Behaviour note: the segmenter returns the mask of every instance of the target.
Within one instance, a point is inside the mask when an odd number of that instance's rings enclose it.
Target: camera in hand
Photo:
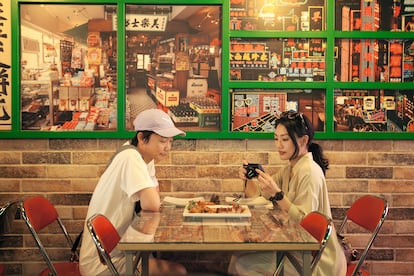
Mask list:
[[[250,163],[246,165],[243,165],[243,167],[247,170],[246,175],[245,173],[246,178],[251,179],[258,176],[258,174],[255,170],[255,169],[259,169],[263,171],[264,171],[262,166],[259,164]]]

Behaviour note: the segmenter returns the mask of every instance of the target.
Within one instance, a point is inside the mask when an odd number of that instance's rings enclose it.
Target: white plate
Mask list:
[[[232,212],[224,213],[190,213],[187,207],[186,205],[183,212],[183,217],[188,217],[209,218],[236,218],[251,217],[251,213],[247,205],[239,205],[245,210],[241,213],[230,213]],[[208,205],[208,207],[213,208],[227,208],[232,206],[230,205]]]
[[[189,202],[190,201],[205,201],[204,197],[185,198],[180,198],[167,196],[163,198],[163,203],[166,203],[178,206],[186,206]]]
[[[247,226],[251,225],[251,222],[249,218],[239,218],[241,217],[233,218],[215,218],[217,217],[202,218],[186,217],[183,222],[183,225],[192,225],[201,226],[199,225],[208,226]]]

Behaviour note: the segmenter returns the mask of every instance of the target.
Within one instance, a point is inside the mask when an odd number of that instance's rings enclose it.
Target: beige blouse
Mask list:
[[[313,211],[318,211],[331,218],[332,217],[325,177],[322,170],[318,164],[313,161],[312,153],[309,152],[300,159],[293,168],[289,165],[283,168],[276,174],[273,177],[275,181],[281,188],[292,204],[288,212],[290,217],[299,223],[305,215]],[[342,247],[338,241],[335,229],[333,229],[331,236],[320,260],[312,275],[318,275],[337,276],[346,275],[346,259]],[[296,254],[296,258],[301,258],[301,254]]]

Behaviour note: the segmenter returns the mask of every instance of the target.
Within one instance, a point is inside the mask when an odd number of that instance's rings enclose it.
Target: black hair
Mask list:
[[[283,112],[279,118],[275,122],[275,129],[280,123],[285,127],[287,131],[289,136],[293,142],[295,150],[290,159],[291,160],[297,157],[299,153],[299,147],[296,136],[298,137],[302,137],[306,134],[309,138],[307,144],[308,152],[311,152],[314,160],[321,168],[324,174],[329,167],[329,163],[328,159],[324,156],[322,147],[318,144],[313,142],[314,132],[313,126],[310,120],[304,114],[291,111],[287,112]]]
[[[131,140],[131,145],[138,146],[138,133],[140,133],[140,132],[144,135],[142,136],[145,143],[148,143],[151,135],[155,133],[152,131],[145,131],[138,130],[135,135]]]

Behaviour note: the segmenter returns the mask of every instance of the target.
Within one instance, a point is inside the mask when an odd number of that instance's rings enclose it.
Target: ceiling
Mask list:
[[[74,30],[81,28],[92,19],[104,19],[111,18],[112,12],[116,12],[116,5],[85,5],[55,4],[20,4],[20,10],[21,18],[26,22],[40,27],[54,33],[69,33]],[[146,13],[151,12],[163,12],[167,11],[169,13],[170,21],[179,22],[186,25],[190,28],[199,32],[208,33],[214,37],[219,37],[220,28],[216,26],[221,23],[221,17],[220,6],[199,6],[193,5],[185,6],[153,5],[130,5],[126,8],[136,11],[139,10]]]
[[[68,30],[72,29],[87,23],[90,19],[99,18],[104,18],[105,14],[104,10],[105,6],[101,5],[78,5],[56,4],[20,4],[20,12],[22,20],[54,33],[63,33]]]

